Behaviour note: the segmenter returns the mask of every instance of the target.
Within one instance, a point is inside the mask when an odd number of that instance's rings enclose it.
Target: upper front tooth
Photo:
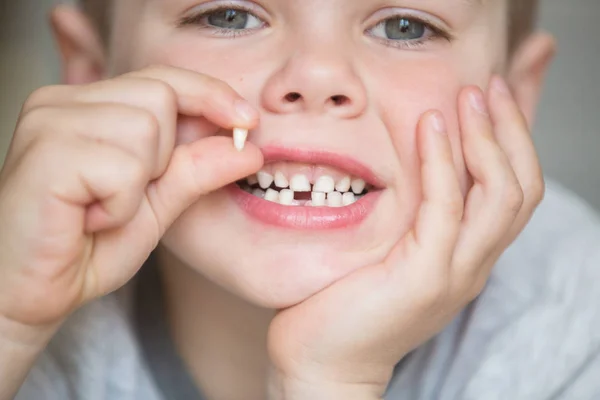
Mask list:
[[[278,170],[275,174],[274,179],[275,185],[279,188],[286,188],[290,185],[287,179],[283,173],[279,171]]]
[[[327,195],[327,205],[331,207],[340,207],[343,205],[342,202],[342,194],[339,192],[332,192]]]
[[[313,191],[318,192],[329,193],[334,191],[335,189],[335,182],[333,178],[329,176],[321,176],[321,177],[317,179],[316,183],[314,184]]]
[[[292,177],[290,181],[290,189],[294,191],[295,192],[310,192],[311,190],[311,185],[309,180],[306,176],[301,174],[297,174]]]
[[[279,196],[279,203],[283,205],[293,205],[294,199],[294,191],[288,189],[284,189],[280,191]]]
[[[273,176],[267,172],[263,171],[259,171],[257,174],[257,178],[260,186],[261,188],[266,189],[270,187],[273,182]]]
[[[352,191],[356,194],[361,194],[364,190],[365,189],[366,183],[364,180],[360,179],[353,179],[351,183]]]
[[[347,176],[338,181],[335,187],[335,190],[339,192],[347,192],[350,190],[351,184],[351,180],[349,176]]]

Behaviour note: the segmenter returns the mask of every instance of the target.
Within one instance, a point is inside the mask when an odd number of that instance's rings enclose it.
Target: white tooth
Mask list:
[[[264,198],[265,196],[265,191],[264,191],[260,189],[254,189],[252,192],[253,195],[257,197]]]
[[[312,201],[306,201],[304,205],[306,207],[312,207],[313,205]]]
[[[280,191],[279,196],[279,203],[283,205],[287,205],[289,206],[293,205],[294,199],[294,191],[288,189],[284,189]]]
[[[331,207],[341,207],[342,205],[342,194],[339,192],[332,192],[327,195],[327,205]]]
[[[290,185],[287,179],[283,173],[279,171],[277,171],[274,176],[274,180],[276,187],[281,188],[286,188]]]
[[[248,134],[248,129],[234,128],[233,133],[234,144],[235,148],[239,151],[241,151],[244,149],[246,140],[247,140]]]
[[[273,182],[273,176],[267,172],[263,171],[260,171],[257,173],[257,177],[260,187],[264,189],[268,189],[271,185]]]
[[[333,178],[329,176],[321,176],[321,177],[317,179],[316,183],[314,184],[313,191],[327,193],[333,192],[335,189],[335,182]]]
[[[342,203],[345,207],[346,206],[353,204],[356,201],[355,196],[355,194],[351,192],[346,192],[348,193],[344,193],[342,197]]]
[[[254,186],[255,185],[259,182],[257,177],[256,174],[255,174],[248,177],[246,178],[247,182],[250,186]]]
[[[318,207],[325,206],[326,204],[326,194],[322,192],[314,192],[314,190],[311,194],[312,204],[313,206]]]
[[[360,194],[364,191],[366,184],[364,180],[360,179],[356,179],[351,182],[352,191],[356,194]]]
[[[351,177],[347,176],[343,178],[338,182],[337,183],[335,187],[335,190],[339,192],[347,192],[350,190],[351,184]]]
[[[311,190],[311,185],[309,180],[306,176],[301,174],[297,174],[292,177],[290,181],[290,189],[294,191],[295,192],[310,192]]]
[[[268,189],[265,194],[264,200],[265,198],[265,200],[277,203],[279,202],[279,192],[273,189]]]

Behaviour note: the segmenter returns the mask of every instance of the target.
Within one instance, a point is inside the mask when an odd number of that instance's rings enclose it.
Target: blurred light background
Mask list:
[[[540,26],[556,35],[559,46],[559,56],[551,71],[541,107],[534,137],[547,175],[555,179],[576,192],[600,210],[600,125],[600,41],[598,37],[598,21],[600,17],[600,0],[541,0],[542,6]],[[49,31],[47,21],[48,10],[60,0],[0,0],[0,162],[4,156],[21,104],[30,92],[39,86],[59,82],[60,76],[57,57]]]

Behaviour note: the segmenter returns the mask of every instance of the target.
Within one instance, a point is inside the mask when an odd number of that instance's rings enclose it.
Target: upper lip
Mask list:
[[[362,179],[368,184],[376,189],[380,189],[384,187],[382,179],[375,174],[372,169],[350,156],[324,150],[311,149],[307,148],[278,146],[267,146],[261,148],[264,158],[265,164],[281,161],[286,161],[317,165],[329,166],[347,172],[353,176]]]

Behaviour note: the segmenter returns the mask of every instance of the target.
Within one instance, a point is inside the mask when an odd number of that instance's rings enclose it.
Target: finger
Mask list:
[[[43,137],[33,143],[23,160],[20,170],[30,173],[19,186],[24,198],[34,202],[42,201],[46,204],[62,203],[61,207],[54,207],[53,219],[54,238],[65,234],[69,227],[76,226],[77,217],[85,218],[82,222],[86,232],[95,232],[120,226],[132,218],[140,204],[149,176],[149,172],[137,157],[117,147],[102,143],[92,142],[76,137]],[[70,233],[79,236],[80,231]],[[61,229],[57,226],[62,224],[66,225]]]
[[[252,174],[258,171],[263,166],[263,156],[259,149],[254,146],[247,146],[242,152],[238,152],[231,144],[231,140],[221,137],[210,137],[188,144],[179,146],[175,151],[165,174],[149,186],[147,192],[148,199],[157,221],[161,237],[168,228],[185,210],[202,196]]]
[[[155,163],[151,177],[155,179],[162,175],[167,166],[175,145],[177,120],[178,114],[176,94],[172,88],[166,83],[152,79],[132,78],[125,79],[121,78],[98,82],[90,86],[85,90],[81,90],[72,96],[71,102],[91,104],[102,103],[117,103],[145,110],[155,118],[158,127],[157,136],[157,147]],[[129,135],[129,133],[120,129],[114,129],[113,135]],[[121,124],[116,124],[115,128],[128,123],[124,119]]]
[[[459,100],[459,116],[461,127],[463,150],[467,167],[475,182],[467,197],[465,215],[453,262],[453,268],[459,284],[471,284],[470,280],[478,276],[485,261],[508,231],[521,207],[522,197],[520,186],[507,157],[498,145],[494,137],[492,126],[483,95],[480,89],[471,87],[462,91]]]
[[[94,143],[112,146],[137,158],[144,168],[151,172],[155,169],[158,146],[158,129],[157,122],[153,115],[145,110],[138,108],[108,103],[101,104],[73,104],[67,107],[39,107],[30,112],[21,122],[19,129],[27,138],[27,143],[43,138],[49,140],[57,139],[74,140],[83,140]],[[26,152],[29,146],[22,143],[19,152]]]
[[[421,120],[418,127],[418,145],[421,162],[423,200],[419,210],[413,231],[390,256],[399,262],[398,258],[406,254],[406,245],[410,253],[417,252],[419,257],[429,265],[436,267],[449,265],[458,234],[463,212],[463,200],[458,179],[455,171],[450,143],[446,131],[446,125],[442,114],[436,111],[426,113]]]
[[[202,116],[224,128],[230,129],[237,128],[251,129],[255,127],[258,122],[258,112],[244,99],[226,83],[210,76],[187,70],[169,67],[157,67],[152,67],[122,76],[154,79],[166,83],[175,91],[177,100],[177,107],[180,113],[189,116]]]
[[[508,86],[502,78],[498,76],[492,79],[491,88],[489,96],[490,109],[495,131],[495,136],[502,151],[506,154],[523,192],[523,204],[521,209],[499,249],[500,253],[513,242],[529,221],[534,211],[544,197],[545,186],[542,169],[530,132],[526,119],[511,95]]]

